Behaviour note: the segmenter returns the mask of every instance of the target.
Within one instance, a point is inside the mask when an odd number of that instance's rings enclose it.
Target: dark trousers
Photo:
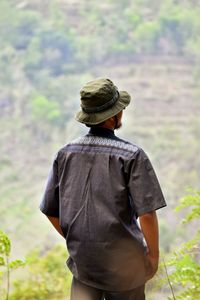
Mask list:
[[[129,291],[117,292],[104,291],[100,289],[99,289],[86,285],[78,280],[74,277],[73,278],[71,288],[71,295],[70,300],[122,300],[145,300],[145,295],[144,290],[145,286],[142,286],[135,289]]]

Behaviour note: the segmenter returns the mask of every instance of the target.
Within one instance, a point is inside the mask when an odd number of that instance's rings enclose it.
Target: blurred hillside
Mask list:
[[[200,122],[199,114],[200,72],[199,62],[200,58],[200,9],[198,1],[178,1],[166,0],[161,2],[157,0],[117,1],[112,0],[100,3],[96,0],[92,1],[35,1],[0,0],[0,131],[1,154],[0,161],[1,180],[0,203],[0,227],[7,232],[16,245],[15,251],[22,255],[36,245],[45,250],[55,243],[57,234],[49,230],[49,225],[37,209],[53,157],[59,147],[79,135],[84,133],[88,130],[74,121],[74,114],[79,107],[79,90],[84,83],[96,77],[103,76],[111,78],[119,88],[127,90],[132,96],[132,104],[124,113],[124,124],[118,134],[143,147],[149,155],[157,172],[169,207],[161,212],[162,244],[166,250],[179,239],[178,232],[171,232],[170,226],[179,223],[172,211],[179,197],[185,194],[186,186],[198,187],[200,164],[199,152]]]

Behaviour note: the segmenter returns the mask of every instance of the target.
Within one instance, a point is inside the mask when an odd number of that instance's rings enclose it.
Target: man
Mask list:
[[[118,90],[111,80],[102,78],[88,82],[81,90],[81,109],[76,116],[76,120],[90,127],[89,133],[82,137],[75,140],[61,148],[56,155],[40,208],[60,234],[65,237],[69,255],[67,264],[73,275],[71,291],[71,300],[145,300],[144,288],[146,281],[153,277],[157,270],[159,257],[158,224],[156,214],[156,210],[166,205],[163,195],[153,168],[145,152],[139,147],[116,137],[114,130],[121,127],[122,112],[130,102],[130,96],[127,92]],[[140,226],[136,220],[139,216]]]

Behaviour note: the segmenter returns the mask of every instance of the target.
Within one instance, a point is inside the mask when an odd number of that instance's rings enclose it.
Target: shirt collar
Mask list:
[[[88,133],[88,135],[95,135],[103,137],[111,138],[115,137],[115,135],[114,130],[106,128],[100,127],[91,127]]]

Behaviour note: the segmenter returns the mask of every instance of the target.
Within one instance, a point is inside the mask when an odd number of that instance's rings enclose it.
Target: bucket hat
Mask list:
[[[117,87],[114,84],[110,79],[104,78],[99,78],[89,82],[80,90],[81,102],[81,110],[76,113],[75,119],[80,122],[89,125],[96,125],[103,122],[113,116],[117,114],[121,111],[126,107],[127,107],[130,102],[131,98],[129,94],[125,91],[118,91]]]

